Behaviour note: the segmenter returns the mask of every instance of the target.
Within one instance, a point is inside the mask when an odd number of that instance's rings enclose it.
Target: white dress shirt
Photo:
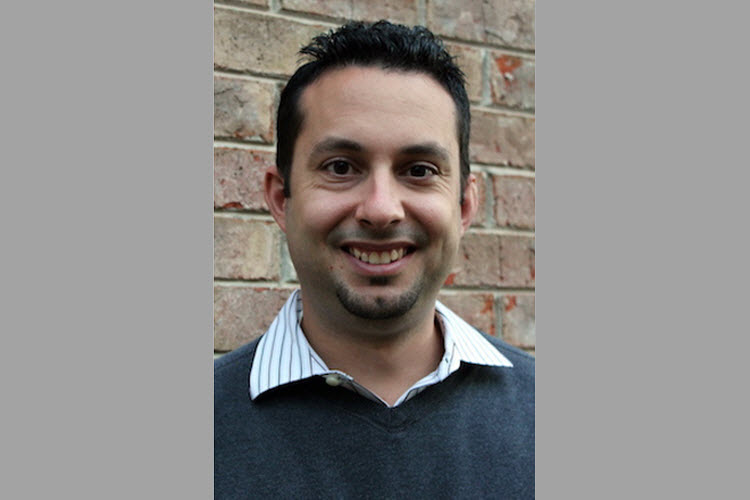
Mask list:
[[[316,376],[323,376],[328,384],[334,386],[341,385],[368,398],[390,406],[378,396],[359,384],[350,376],[338,370],[330,370],[309,344],[301,328],[302,306],[300,290],[295,290],[289,298],[267,331],[260,340],[255,353],[250,376],[250,395],[253,400],[264,392],[279,386]],[[441,324],[444,342],[444,353],[441,361],[435,370],[418,381],[411,387],[394,403],[394,407],[414,396],[429,386],[441,382],[458,369],[462,362],[483,365],[513,367],[512,363],[504,356],[478,332],[444,305],[437,301],[436,306],[437,317]]]

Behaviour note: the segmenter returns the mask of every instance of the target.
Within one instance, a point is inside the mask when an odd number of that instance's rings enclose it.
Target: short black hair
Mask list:
[[[373,23],[354,21],[314,38],[312,42],[298,52],[303,55],[310,56],[312,60],[300,66],[289,80],[281,93],[277,117],[277,143],[276,164],[284,183],[284,196],[290,197],[290,175],[295,143],[303,124],[304,116],[299,105],[300,97],[305,88],[318,79],[325,71],[350,66],[368,66],[424,73],[432,77],[451,95],[456,107],[461,179],[461,202],[469,171],[470,108],[465,87],[465,76],[450,54],[445,49],[442,41],[426,28],[421,26],[409,27],[383,20]]]

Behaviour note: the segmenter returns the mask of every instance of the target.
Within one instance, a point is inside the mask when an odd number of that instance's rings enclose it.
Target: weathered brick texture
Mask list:
[[[428,0],[427,5],[427,26],[436,33],[448,37],[487,43],[492,45],[505,46],[529,50],[535,49],[535,32],[534,28],[535,14],[533,0]]]
[[[502,338],[506,341],[514,345],[525,348],[535,348],[535,296],[530,294],[516,294],[514,295],[504,295],[501,300],[501,307]]]
[[[263,195],[263,181],[266,168],[275,164],[275,154],[270,152],[221,147],[214,150],[214,208],[235,209],[268,212]]]
[[[533,229],[535,225],[535,178],[507,175],[491,175],[492,180],[495,222],[500,226],[524,229]]]
[[[462,240],[457,261],[457,267],[455,276],[452,280],[452,285],[484,288],[501,287],[510,287],[529,288],[534,286],[535,280],[535,242],[533,236],[502,235],[489,233],[480,233],[468,231]]]
[[[243,140],[257,141],[270,144],[274,143],[275,127],[275,112],[277,105],[278,91],[277,84],[268,82],[252,81],[236,78],[214,77],[214,137],[219,138],[229,138]]]
[[[217,211],[214,230],[215,278],[226,281],[215,282],[215,351],[229,351],[264,333],[297,282],[282,232],[268,217],[262,187],[266,168],[275,163],[275,114],[281,87],[299,64],[298,50],[315,36],[348,19],[376,20],[383,18],[409,25],[424,21],[444,42],[466,75],[468,97],[472,104],[472,129],[470,155],[478,189],[479,210],[462,242],[455,269],[438,298],[475,326],[533,353],[535,349],[534,297],[535,275],[535,180],[535,63],[534,0],[385,0],[229,0],[225,3],[239,8],[216,5],[214,15],[214,117],[214,207]]]
[[[489,164],[505,165],[517,167],[534,168],[535,162],[535,118],[512,116],[500,113],[482,111],[474,109],[472,113],[471,145],[470,149],[472,161]]]
[[[464,73],[466,78],[466,91],[471,102],[477,103],[481,101],[483,89],[482,77],[483,57],[482,50],[475,47],[460,45],[453,43],[446,43],[445,45],[450,54],[456,58],[456,62]]]
[[[497,336],[495,299],[491,293],[452,293],[448,291],[442,291],[438,298],[442,303],[451,309],[470,324],[488,334]]]
[[[262,335],[271,323],[282,306],[291,293],[290,289],[278,289],[259,287],[226,286],[221,284],[214,284],[214,351],[230,351]]]
[[[214,16],[214,68],[261,74],[290,76],[296,68],[299,57],[297,53],[302,46],[307,44],[312,37],[328,29],[326,25],[311,25],[284,19],[269,17],[254,13],[234,11],[216,8]]]
[[[390,0],[368,1],[336,0],[281,0],[281,7],[285,10],[332,17],[342,21],[352,19],[368,21],[376,21],[382,19],[386,19],[403,24],[412,25],[417,22],[417,0]]]
[[[491,51],[490,56],[490,68],[489,79],[492,104],[522,110],[533,111],[535,104],[535,64],[533,59],[525,57],[518,57],[495,51]]]
[[[280,230],[274,221],[251,220],[221,216],[214,216],[214,277],[219,278],[246,280],[278,280],[280,276]]]

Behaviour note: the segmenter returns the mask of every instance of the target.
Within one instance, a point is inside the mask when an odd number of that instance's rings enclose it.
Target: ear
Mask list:
[[[478,208],[478,197],[477,180],[474,174],[470,174],[467,179],[465,188],[463,202],[461,206],[461,237],[469,227],[477,212]]]
[[[286,232],[285,212],[287,200],[284,194],[284,182],[276,166],[271,166],[267,168],[264,179],[264,199],[273,217],[282,230]]]

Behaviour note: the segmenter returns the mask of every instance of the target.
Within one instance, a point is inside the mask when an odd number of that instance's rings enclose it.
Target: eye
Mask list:
[[[349,175],[353,173],[353,168],[351,164],[347,161],[343,160],[333,160],[324,165],[323,168],[326,172],[328,172],[337,176],[344,176]]]
[[[439,174],[436,168],[429,165],[423,164],[416,164],[411,166],[406,170],[406,174],[412,177],[420,178],[424,178]]]

